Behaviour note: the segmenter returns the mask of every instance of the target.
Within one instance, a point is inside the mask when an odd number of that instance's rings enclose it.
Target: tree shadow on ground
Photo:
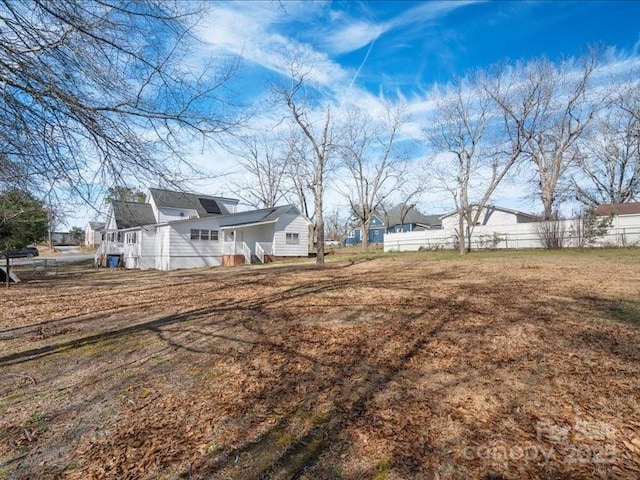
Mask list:
[[[185,392],[160,392],[122,414],[108,436],[85,448],[87,463],[138,462],[138,476],[150,476],[179,465],[184,478],[337,478],[321,460],[328,455],[340,464],[342,456],[350,456],[354,425],[368,428],[372,439],[384,428],[392,428],[390,455],[350,478],[371,478],[390,469],[399,478],[428,478],[430,470],[449,457],[461,469],[444,478],[470,478],[469,470],[474,478],[588,478],[584,475],[567,472],[562,465],[550,469],[514,462],[494,469],[486,462],[462,460],[419,430],[450,417],[462,430],[451,438],[452,445],[482,445],[514,434],[531,441],[535,422],[546,414],[564,421],[561,410],[552,409],[554,401],[575,407],[577,399],[548,398],[548,412],[517,410],[557,391],[567,395],[598,392],[589,382],[591,370],[581,369],[584,362],[562,350],[558,355],[543,346],[560,338],[571,346],[569,352],[579,354],[585,347],[602,350],[603,341],[583,342],[587,330],[576,319],[589,304],[540,298],[554,286],[533,288],[525,282],[484,277],[477,282],[459,282],[434,295],[424,287],[462,279],[458,271],[439,277],[438,273],[420,272],[422,286],[409,283],[407,277],[396,277],[406,266],[394,270],[378,269],[356,278],[333,276],[323,269],[322,279],[301,281],[296,278],[284,278],[291,285],[274,293],[260,292],[260,287],[276,280],[268,275],[243,277],[257,288],[252,299],[221,299],[212,305],[81,338],[73,342],[52,343],[47,350],[34,349],[0,359],[1,366],[34,361],[54,353],[69,352],[103,341],[147,341],[152,336],[172,352],[182,353],[166,366],[143,371],[130,382],[136,387],[156,384],[161,374],[187,363],[203,374],[217,366],[232,362],[240,372],[252,370],[239,385],[226,378],[210,378],[184,387]],[[200,420],[189,415],[198,411],[190,402],[157,405],[149,400],[170,396],[208,403],[213,383],[227,385],[238,392],[226,405],[211,399],[211,408],[234,408],[223,417],[239,432],[212,452],[200,455],[189,428]],[[484,388],[487,403],[497,405],[484,419],[470,418],[465,397],[444,398],[452,391],[462,389],[471,396]],[[353,287],[380,288],[379,304],[353,296],[320,302],[317,296]],[[178,454],[163,456],[159,446],[141,443],[149,435],[177,444]],[[397,423],[388,425],[374,403],[387,395]],[[576,392],[563,390],[558,382],[573,376],[580,385]],[[176,413],[170,405],[185,413],[163,430],[162,420]],[[126,454],[113,460],[111,453],[130,443],[135,447]],[[278,415],[273,424],[256,418],[256,411]],[[412,416],[425,411],[432,416],[415,426]],[[327,318],[328,304],[340,311],[338,318]],[[337,338],[328,326],[338,323],[344,338]],[[158,462],[147,470],[142,461],[155,455]],[[80,459],[77,478],[90,478]],[[631,349],[636,336],[616,340]],[[496,388],[491,386],[513,378],[515,386]],[[391,303],[385,292],[407,293]],[[305,312],[296,317],[287,310],[293,305]],[[636,357],[627,355],[620,360],[637,363]],[[606,332],[602,338],[613,339],[616,332]],[[570,317],[568,330],[563,315]],[[528,429],[523,436],[516,427]],[[302,421],[306,428],[293,428]],[[427,382],[419,388],[415,380]],[[100,401],[97,393],[89,401]],[[325,409],[318,408],[323,397]],[[224,283],[232,285],[232,275]]]

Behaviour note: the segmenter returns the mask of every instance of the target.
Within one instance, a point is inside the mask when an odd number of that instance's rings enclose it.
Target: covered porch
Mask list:
[[[266,263],[276,254],[274,240],[276,224],[276,220],[239,225],[222,226],[220,229],[222,233],[223,261],[223,265],[232,265],[256,263]]]

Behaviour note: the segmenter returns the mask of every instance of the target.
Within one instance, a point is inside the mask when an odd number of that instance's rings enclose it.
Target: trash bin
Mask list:
[[[107,258],[107,267],[110,268],[116,268],[119,266],[120,260],[120,255],[108,255]]]

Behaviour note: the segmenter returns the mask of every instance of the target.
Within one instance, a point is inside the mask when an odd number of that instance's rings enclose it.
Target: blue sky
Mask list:
[[[640,2],[634,1],[561,1],[515,2],[506,1],[390,2],[287,2],[289,1],[214,3],[209,18],[203,27],[203,37],[221,51],[245,55],[243,82],[259,81],[261,69],[265,75],[273,69],[273,54],[287,44],[296,45],[311,51],[338,73],[332,80],[351,82],[357,74],[354,84],[374,94],[400,89],[406,96],[422,91],[435,82],[445,82],[472,69],[486,67],[496,62],[528,59],[543,55],[555,60],[584,53],[588,46],[598,44],[614,48],[622,54],[636,55],[640,39]],[[259,89],[264,84],[253,85]]]
[[[418,141],[431,101],[434,83],[446,83],[472,69],[485,68],[497,62],[527,60],[544,55],[554,61],[583,54],[591,44],[609,48],[608,62],[601,67],[614,70],[636,68],[640,65],[640,1],[472,1],[421,2],[395,1],[302,2],[266,1],[207,2],[210,11],[200,24],[197,32],[204,42],[191,61],[202,57],[235,55],[242,57],[240,72],[230,85],[237,100],[247,105],[269,96],[268,83],[278,77],[286,51],[294,50],[301,53],[313,63],[315,80],[330,102],[341,104],[346,99],[374,110],[382,94],[388,98],[404,97],[414,117],[410,130]],[[223,151],[200,151],[194,146],[193,159],[214,175],[234,171],[234,159]],[[518,185],[506,185],[499,191],[494,203],[509,207],[535,211],[536,207]],[[227,176],[221,179],[184,186],[205,193],[230,194]],[[445,200],[433,196],[424,200],[428,211],[445,211],[452,206]],[[67,219],[67,225],[84,224],[95,212]],[[329,191],[329,206],[340,206],[346,203]],[[269,121],[259,117],[256,123]]]

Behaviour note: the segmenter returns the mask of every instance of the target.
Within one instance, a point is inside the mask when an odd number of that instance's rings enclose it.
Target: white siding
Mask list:
[[[222,199],[218,199],[217,202],[221,204],[227,209],[229,213],[236,213],[237,211],[237,205],[238,201],[229,199],[229,200]]]
[[[255,254],[255,246],[256,242],[262,242],[269,243],[273,242],[275,223],[259,225],[242,227],[236,228],[236,242],[245,242],[253,254]]]
[[[147,203],[150,203],[151,206],[153,211],[154,216],[156,219],[156,223],[160,223],[158,220],[158,216],[159,214],[157,206],[156,206],[154,198],[152,197],[150,193],[148,193],[147,196]]]
[[[163,225],[158,227],[157,226],[155,252],[155,268],[159,270],[169,270],[171,264],[169,255],[170,241],[170,225]]]
[[[102,233],[96,231],[92,228],[90,224],[87,224],[85,231],[85,245],[90,247],[99,246],[102,241]]]
[[[517,215],[513,213],[492,209],[487,210],[485,207],[482,215],[479,218],[479,226],[509,226],[507,225],[515,226],[517,223]],[[457,214],[453,214],[442,219],[442,227],[446,230],[457,230],[458,226],[458,218]]]
[[[171,258],[169,269],[175,269],[220,266],[222,263],[222,234],[216,222],[207,218],[192,222],[184,222],[171,224],[169,230],[169,254]],[[191,228],[214,230],[219,230],[219,241],[191,240],[190,235]]]
[[[140,257],[138,267],[143,270],[156,268],[156,238],[158,238],[155,227],[143,227],[141,234]]]
[[[531,248],[543,248],[538,231],[539,223],[531,222],[516,224],[476,226],[473,230],[471,241],[473,249],[482,248],[506,248],[510,249]],[[456,228],[445,228],[438,230],[384,234],[384,251],[414,251],[422,249],[454,248],[456,240]],[[640,215],[615,216],[612,226],[605,235],[595,240],[594,246],[631,246],[640,244]],[[574,224],[572,220],[564,220],[564,247],[577,247],[577,240],[573,234]]]
[[[107,220],[105,224],[105,231],[108,230],[115,230],[118,228],[117,227],[113,213],[113,208],[111,205],[109,208],[109,212],[107,216]]]
[[[308,222],[304,217],[293,213],[283,215],[283,216],[276,222],[276,230],[274,236],[274,254],[277,256],[293,256],[308,257],[309,233]],[[298,233],[299,243],[295,245],[286,244],[286,233]]]
[[[514,226],[518,223],[516,214],[499,210],[490,210],[487,214],[485,209],[479,220],[480,225],[485,226],[499,226],[512,225]]]
[[[177,220],[192,218],[198,218],[198,214],[196,210],[190,209],[181,209],[165,207],[162,207],[158,209],[156,217],[158,223],[162,223]]]
[[[139,268],[139,263],[141,244],[141,229],[136,229],[134,230],[129,230],[123,234],[124,246],[123,244],[124,252],[124,263],[126,268],[131,269]],[[135,233],[136,239],[136,243],[127,243],[127,237]]]

